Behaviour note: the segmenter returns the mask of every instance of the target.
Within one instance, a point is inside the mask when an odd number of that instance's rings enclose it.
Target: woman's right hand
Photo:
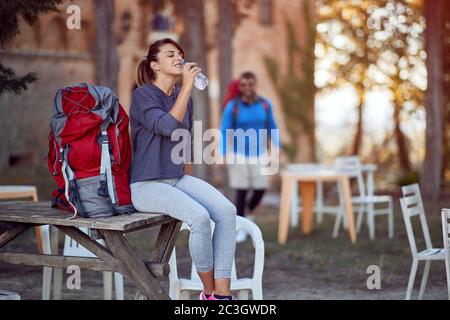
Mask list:
[[[187,62],[183,67],[182,74],[182,87],[185,87],[191,90],[193,86],[195,77],[201,72],[201,68],[198,67],[196,63],[191,62]]]

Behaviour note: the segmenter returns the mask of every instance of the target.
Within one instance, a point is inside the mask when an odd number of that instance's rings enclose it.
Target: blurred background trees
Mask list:
[[[353,1],[319,0],[318,37],[317,43],[319,59],[332,59],[327,71],[330,75],[327,82],[321,89],[324,91],[349,85],[353,87],[358,96],[357,119],[351,150],[351,154],[360,155],[364,124],[363,115],[367,94],[372,90],[386,90],[390,95],[393,107],[393,131],[385,143],[394,138],[397,150],[397,160],[403,175],[408,175],[413,169],[409,155],[410,151],[408,139],[402,128],[410,114],[424,106],[424,74],[425,53],[422,46],[424,23],[421,13],[420,2],[396,0],[367,0]]]
[[[432,199],[450,184],[450,0],[297,0],[138,0],[125,3],[113,0],[78,1],[7,1],[0,2],[0,57],[4,65],[0,65],[0,93],[3,104],[28,105],[31,114],[36,98],[28,92],[18,99],[8,93],[21,92],[37,77],[31,72],[42,66],[39,62],[61,62],[60,74],[48,67],[38,70],[52,85],[59,86],[69,78],[86,79],[113,88],[129,106],[135,73],[133,67],[144,56],[153,36],[174,34],[187,51],[187,59],[198,62],[212,81],[207,91],[193,91],[196,104],[195,120],[202,120],[203,128],[216,126],[229,83],[240,71],[251,69],[258,74],[261,95],[267,95],[274,103],[275,114],[280,123],[287,158],[291,161],[326,161],[341,154],[359,155],[363,160],[377,163],[388,181],[384,186],[391,187],[420,180],[424,195]],[[0,165],[9,170],[16,154],[29,153],[12,147],[16,144],[28,149],[26,134],[20,133],[21,143],[15,138],[0,147]],[[83,28],[80,32],[64,30],[65,8],[72,3],[83,7]],[[340,123],[343,135],[332,136],[328,132],[320,138],[322,117],[331,117],[327,112],[332,111],[344,120]],[[327,101],[326,112],[321,115],[318,100],[337,91],[344,92],[350,86],[355,97],[342,97],[353,101]],[[48,110],[53,93],[38,81],[35,85],[41,106]],[[193,168],[195,175],[208,180],[214,168],[201,165]],[[373,129],[373,116],[379,106],[379,117],[385,117],[386,127]],[[378,91],[387,98],[375,107],[371,95]],[[321,154],[324,145],[336,144],[340,144],[332,154]],[[10,127],[5,124],[0,133],[12,136]],[[11,116],[5,110],[3,118],[19,119],[20,115]],[[221,176],[221,186],[227,186],[225,171]],[[351,112],[335,108],[350,106]],[[45,131],[37,123],[35,132]],[[59,46],[58,37],[66,39]],[[15,37],[21,29],[24,36]],[[42,26],[32,25],[42,20]],[[50,15],[39,18],[46,11]]]
[[[425,1],[424,14],[427,23],[426,38],[428,82],[427,98],[426,137],[426,153],[422,168],[422,173],[421,186],[426,197],[430,199],[434,202],[438,199],[442,184],[450,167],[448,155],[449,144],[448,135],[448,117],[449,103],[448,98],[449,78],[448,51],[450,39],[449,29],[450,19],[450,6],[448,1],[444,0],[438,0],[434,1]]]
[[[303,1],[302,20],[305,26],[304,41],[303,45],[299,44],[293,25],[294,22],[287,20],[286,24],[287,36],[287,68],[286,73],[282,71],[278,60],[272,57],[266,57],[265,62],[269,75],[280,98],[283,115],[283,119],[286,125],[289,136],[290,143],[284,143],[283,149],[290,161],[298,161],[298,152],[300,148],[308,147],[309,153],[305,156],[304,160],[311,162],[316,161],[315,148],[316,141],[315,136],[315,120],[314,103],[317,90],[314,81],[314,67],[315,57],[314,52],[316,37],[316,22],[314,18],[314,8],[309,5],[308,1]],[[305,136],[309,146],[302,145],[301,136]]]
[[[326,83],[320,88],[322,92],[350,85],[354,88],[359,100],[357,108],[358,117],[351,149],[352,154],[361,154],[361,144],[364,127],[363,112],[367,93],[375,89],[388,90],[393,109],[392,113],[393,129],[383,142],[387,148],[391,140],[395,141],[397,163],[401,173],[400,181],[411,182],[418,179],[418,172],[422,172],[420,180],[424,195],[430,199],[436,200],[445,182],[449,180],[450,159],[449,154],[449,105],[448,101],[449,89],[449,68],[448,57],[450,21],[449,1],[387,0],[364,0],[352,1],[318,0],[318,34],[316,46],[319,68],[321,60],[333,60],[325,66],[329,75]],[[426,131],[425,158],[421,166],[413,165],[411,158],[411,142],[404,132],[408,125],[408,120],[416,114],[426,111]],[[379,155],[380,146],[375,146],[373,155]]]

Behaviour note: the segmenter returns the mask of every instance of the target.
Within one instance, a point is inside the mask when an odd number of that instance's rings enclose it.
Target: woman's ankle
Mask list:
[[[231,294],[232,293],[228,290],[229,291],[225,290],[215,290],[214,293],[214,295],[225,296],[230,296]]]
[[[203,291],[206,295],[211,296],[214,292],[214,290],[208,290],[204,289]]]

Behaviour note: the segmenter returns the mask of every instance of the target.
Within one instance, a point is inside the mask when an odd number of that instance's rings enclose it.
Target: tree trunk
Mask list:
[[[403,173],[407,173],[411,171],[411,163],[409,157],[409,152],[407,143],[407,139],[401,129],[401,125],[400,116],[401,107],[394,102],[394,130],[397,146],[400,165]]]
[[[180,14],[184,22],[185,27],[180,39],[180,43],[185,51],[186,61],[196,62],[202,68],[202,72],[207,75],[207,56],[205,39],[206,37],[204,27],[204,10],[202,1],[194,0],[177,1],[178,6],[177,10]],[[203,91],[193,88],[192,95],[194,102],[194,121],[199,121],[202,125],[202,131],[194,133],[192,138],[197,137],[194,141],[194,148],[193,152],[197,154],[196,160],[200,160],[202,163],[193,165],[193,175],[203,180],[210,180],[211,176],[211,166],[203,163],[202,154],[205,144],[202,139],[203,131],[210,128],[210,112],[208,100],[208,88]]]
[[[315,83],[315,70],[314,66],[315,56],[314,49],[315,51],[316,37],[317,33],[315,11],[316,13],[315,1],[309,0],[304,0],[303,13],[303,17],[305,28],[305,32],[304,41],[301,45],[301,67],[303,80],[304,80],[307,97],[304,97],[306,104],[306,112],[309,123],[309,127],[306,133],[309,146],[308,151],[305,155],[308,162],[315,162],[316,158],[315,113],[315,98],[317,90]],[[300,146],[297,153],[298,155],[301,153],[302,147]]]
[[[443,117],[444,121],[443,126],[443,147],[442,178],[444,182],[448,179],[448,175],[450,175],[450,55],[447,53],[450,52],[450,41],[445,39],[450,39],[450,1],[445,2],[444,16],[445,18],[443,22],[442,27],[444,29],[443,36],[444,38],[442,51],[444,63],[444,67],[443,68],[444,72],[447,76],[444,81],[444,102]]]
[[[11,127],[13,124],[8,120],[8,116],[11,111],[7,106],[9,105],[11,94],[7,94],[0,97],[2,104],[0,107],[0,138],[1,136],[0,143],[0,172],[4,177],[4,173],[8,171],[9,169],[10,144],[14,142],[10,138]]]
[[[95,46],[95,57],[96,79],[96,84],[99,85],[108,87],[111,89],[117,94],[118,85],[117,78],[118,76],[119,62],[117,50],[117,42],[114,29],[115,13],[115,0],[95,0],[94,4],[95,18],[95,33],[96,37]]]
[[[228,0],[218,0],[218,10],[219,14],[218,29],[218,54],[219,74],[220,96],[220,103],[221,107],[227,93],[228,84],[232,81],[233,63],[233,40],[235,24],[235,13],[232,1]],[[224,192],[229,198],[234,196],[229,186],[229,182],[227,170],[222,166],[220,175]]]
[[[443,37],[442,33],[443,19],[443,11],[446,0],[435,0],[433,1],[425,1],[424,8],[425,17],[427,25],[425,33],[427,57],[428,85],[426,96],[426,151],[422,169],[421,184],[421,189],[424,197],[434,202],[438,199],[440,190],[441,182],[442,160],[443,152],[442,143],[443,139],[442,135],[443,83]]]
[[[360,102],[357,107],[358,120],[357,121],[356,129],[353,142],[352,151],[352,155],[358,156],[360,152],[360,148],[362,139],[363,131],[363,122],[362,118],[363,114],[363,106]]]
[[[357,88],[358,93],[359,97],[359,105],[357,106],[358,120],[356,127],[356,131],[354,137],[353,143],[352,154],[357,156],[360,152],[360,148],[362,140],[363,132],[363,110],[365,102],[365,92],[364,88]]]
[[[218,0],[219,12],[218,34],[219,42],[218,48],[219,70],[220,94],[220,103],[223,103],[227,92],[227,85],[232,81],[233,57],[233,41],[235,20],[233,3],[229,0]]]

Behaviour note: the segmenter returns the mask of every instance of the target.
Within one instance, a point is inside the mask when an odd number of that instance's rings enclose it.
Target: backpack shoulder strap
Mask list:
[[[259,99],[261,100],[262,106],[266,114],[265,123],[265,127],[268,131],[270,135],[270,110],[269,105],[266,99],[261,97]]]
[[[100,140],[101,144],[101,153],[100,176],[100,186],[98,190],[98,195],[100,196],[109,197],[114,206],[117,202],[113,182],[113,178],[111,164],[111,159],[109,149],[109,140],[107,132],[108,125],[110,124],[110,120],[106,120],[101,126],[101,136]]]
[[[261,97],[260,98],[260,99],[262,103],[262,105],[265,111],[266,109],[266,112],[269,108],[267,101],[267,100]]]
[[[232,129],[235,130],[236,128],[237,118],[239,110],[239,95],[237,95],[233,100],[232,118]]]

